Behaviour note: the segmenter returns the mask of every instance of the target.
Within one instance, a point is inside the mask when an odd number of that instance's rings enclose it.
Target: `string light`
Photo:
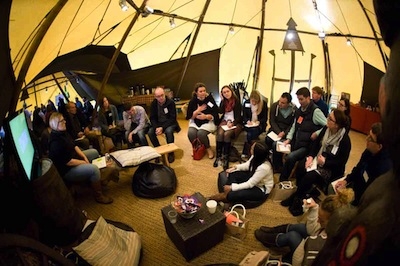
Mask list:
[[[233,26],[230,26],[229,28],[229,32],[230,34],[234,34],[235,32],[235,30]]]
[[[122,11],[126,12],[128,9],[129,8],[127,4],[126,0],[119,0],[119,4],[121,8]]]
[[[170,27],[173,28],[177,27],[176,26],[175,22],[173,17],[169,18]]]
[[[324,31],[320,31],[318,34],[318,37],[322,40],[324,40],[326,35]]]
[[[349,38],[347,38],[346,43],[349,47],[350,46],[352,45],[351,39]]]

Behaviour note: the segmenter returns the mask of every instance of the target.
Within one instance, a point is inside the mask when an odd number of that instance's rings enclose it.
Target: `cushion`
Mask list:
[[[153,159],[158,158],[161,156],[153,147],[147,146],[142,146],[136,148],[116,151],[111,153],[110,154],[117,163],[122,167],[136,166],[144,162],[146,162]]]

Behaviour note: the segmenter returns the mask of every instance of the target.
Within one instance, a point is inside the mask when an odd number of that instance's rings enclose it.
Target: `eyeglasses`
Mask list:
[[[371,135],[368,135],[366,138],[366,140],[367,142],[378,143],[376,140],[375,141]]]
[[[334,121],[329,115],[328,120],[334,123],[336,123],[335,119]]]

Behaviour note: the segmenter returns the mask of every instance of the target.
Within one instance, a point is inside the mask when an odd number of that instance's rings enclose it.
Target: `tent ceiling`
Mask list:
[[[263,51],[261,59],[261,71],[258,87],[265,96],[270,96],[273,62],[273,57],[267,52],[274,49],[276,56],[276,70],[275,77],[286,79],[290,77],[291,58],[290,53],[283,53],[281,50],[287,27],[287,23],[291,17],[296,23],[305,53],[296,52],[295,79],[309,79],[310,54],[315,54],[311,79],[312,86],[325,84],[324,56],[321,41],[318,37],[318,33],[323,30],[326,34],[325,41],[329,46],[332,74],[333,91],[338,93],[342,91],[351,92],[353,101],[358,101],[363,80],[363,60],[383,71],[386,69],[374,35],[375,31],[380,38],[373,7],[372,0],[266,0]],[[122,12],[118,4],[118,0],[68,0],[43,39],[30,65],[26,78],[27,84],[59,55],[64,55],[89,45],[105,45],[117,47],[127,27],[136,12],[131,6],[127,12]],[[222,1],[211,1],[192,53],[196,54],[221,48],[220,67],[220,86],[236,81],[247,80],[248,76],[252,76],[253,57],[262,17],[262,0],[226,0]],[[205,0],[177,0],[173,1],[157,0],[148,0],[147,4],[157,12],[146,17],[140,16],[122,47],[122,51],[127,55],[132,69],[137,69],[179,58],[187,54],[185,38],[195,31],[196,23],[204,7]],[[27,1],[21,0],[13,0],[11,9],[9,30],[11,55],[17,77],[26,52],[22,52],[30,41],[34,32],[57,1],[53,0],[42,1],[38,0]],[[288,89],[288,84],[278,82],[275,86],[275,97]],[[168,16],[175,15],[176,28],[170,28]],[[229,34],[229,25],[234,25],[235,34]],[[349,36],[353,46],[346,46],[346,40]],[[380,41],[385,53],[389,54],[389,49]],[[366,16],[370,18],[374,30],[370,26]],[[141,5],[143,1],[135,0],[137,6]],[[248,79],[251,88],[252,78]],[[361,4],[365,7],[365,11],[361,8]]]

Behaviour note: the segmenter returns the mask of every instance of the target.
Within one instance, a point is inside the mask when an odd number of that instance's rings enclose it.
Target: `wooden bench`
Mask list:
[[[170,166],[168,159],[168,154],[172,152],[176,151],[180,148],[175,144],[173,143],[169,143],[171,144],[162,145],[154,148],[158,154],[159,153],[162,156],[163,164],[167,166]]]

